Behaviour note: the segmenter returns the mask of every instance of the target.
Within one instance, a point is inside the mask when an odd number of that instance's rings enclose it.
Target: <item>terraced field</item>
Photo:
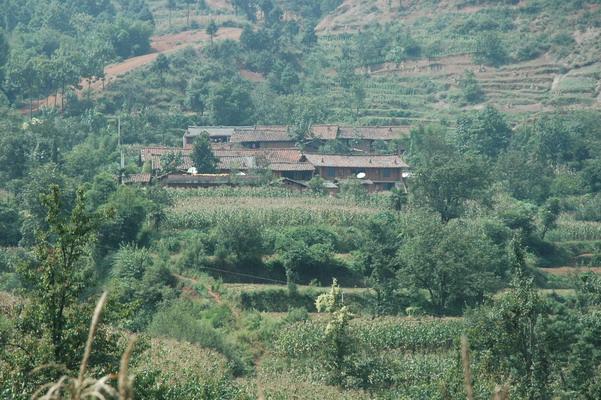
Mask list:
[[[345,0],[337,9],[321,21],[316,29],[323,53],[333,60],[340,55],[341,47],[354,48],[359,32],[373,28],[378,23],[405,28],[416,42],[429,50],[418,59],[409,59],[400,63],[391,61],[391,54],[370,60],[368,66],[358,67],[357,71],[366,77],[364,103],[358,112],[361,123],[395,123],[400,119],[418,120],[437,119],[454,120],[458,111],[492,105],[509,114],[516,122],[534,113],[553,111],[556,107],[574,109],[601,109],[601,59],[598,51],[600,32],[598,28],[584,27],[583,14],[597,12],[593,5],[566,12],[562,20],[552,19],[545,12],[537,16],[533,2],[523,1],[516,5],[503,5],[496,9],[487,5],[471,6],[468,2],[457,0],[430,2],[405,1],[395,2],[379,0],[367,1]],[[561,34],[573,44],[562,50],[544,52],[536,58],[526,62],[509,61],[506,65],[497,68],[480,65],[473,61],[473,54],[478,48],[478,36],[469,33],[469,22],[475,24],[482,20],[492,24],[502,24],[495,17],[512,15],[506,22],[514,27],[499,31],[499,37],[509,49],[529,36]],[[466,70],[473,71],[485,95],[485,101],[475,105],[463,105],[457,99],[459,80]],[[334,110],[340,112],[346,108],[344,91],[332,84],[328,97],[335,103]]]

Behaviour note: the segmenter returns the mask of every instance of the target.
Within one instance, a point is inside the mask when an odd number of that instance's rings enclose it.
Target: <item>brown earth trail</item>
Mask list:
[[[151,47],[153,52],[143,55],[130,58],[118,63],[109,65],[104,68],[105,80],[95,80],[91,82],[87,79],[82,79],[79,84],[79,88],[88,88],[98,91],[102,90],[104,86],[121,76],[127,73],[151,63],[157,58],[159,54],[167,54],[172,53],[190,46],[194,48],[201,48],[210,40],[209,35],[203,30],[191,30],[174,34],[155,36],[151,37]],[[225,27],[221,27],[218,31],[213,40],[239,40],[241,32],[241,28]],[[43,106],[60,106],[61,102],[61,95],[51,95],[44,99],[34,101],[32,111],[37,111]],[[21,108],[20,112],[24,115],[30,113],[30,105],[28,104]]]

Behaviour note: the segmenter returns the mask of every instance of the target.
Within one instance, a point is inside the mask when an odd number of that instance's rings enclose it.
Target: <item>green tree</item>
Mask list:
[[[212,173],[216,172],[219,160],[214,156],[208,134],[204,132],[194,140],[193,148],[190,157],[193,164],[199,173]]]
[[[72,361],[67,358],[70,354],[65,331],[68,326],[67,313],[79,300],[84,291],[91,283],[91,278],[87,256],[98,226],[98,219],[86,212],[85,198],[81,189],[77,191],[75,203],[70,215],[65,215],[59,186],[52,186],[49,195],[44,197],[43,203],[47,208],[48,229],[38,232],[32,261],[22,263],[18,269],[21,279],[28,284],[27,295],[31,303],[32,316],[49,335],[55,359],[68,365]]]
[[[399,233],[402,229],[395,213],[389,212],[383,212],[373,216],[366,221],[365,236],[360,239],[361,245],[357,254],[356,268],[362,271],[368,278],[369,285],[374,289],[376,297],[376,313],[381,315],[401,313],[401,302],[397,295],[399,287],[397,277],[399,266],[397,253],[402,243],[402,237],[399,237]]]
[[[481,88],[479,84],[473,71],[469,70],[465,70],[463,77],[459,81],[459,87],[462,91],[463,97],[465,101],[470,104],[473,104],[481,102],[484,100],[484,93]]]
[[[489,31],[479,34],[476,43],[476,50],[474,54],[474,58],[475,62],[495,66],[505,63],[508,57],[504,44],[496,32]]]
[[[214,20],[211,20],[206,29],[206,33],[210,36],[211,47],[213,45],[213,41],[214,37],[218,30],[219,29],[217,25]]]
[[[547,317],[550,311],[534,286],[533,281],[526,272],[525,255],[521,239],[517,237],[512,240],[509,247],[510,263],[513,273],[510,289],[499,298],[469,314],[467,319],[468,333],[472,347],[480,358],[479,364],[483,370],[496,376],[509,378],[509,383],[514,389],[518,398],[533,400],[551,399],[549,384],[552,370],[550,355],[553,344],[549,335],[549,322]]]
[[[486,106],[483,111],[479,111],[474,114],[465,114],[458,119],[456,136],[457,142],[457,146],[463,151],[473,151],[489,158],[495,158],[508,147],[512,136],[512,131],[503,114],[491,106]]]
[[[99,248],[101,252],[106,252],[109,250],[118,248],[122,244],[135,243],[143,239],[140,235],[150,213],[154,209],[157,204],[150,200],[146,194],[141,189],[127,186],[119,186],[118,190],[111,194],[107,202],[99,208],[102,210],[110,210],[114,213],[114,217],[109,221],[105,221],[100,225],[98,239]]]
[[[165,174],[170,174],[178,171],[181,166],[182,166],[183,162],[183,156],[181,152],[169,152],[163,155],[162,155],[160,159],[161,163],[161,172]]]
[[[414,172],[414,194],[417,202],[437,212],[445,222],[462,215],[466,202],[472,200],[479,201],[485,200],[488,181],[487,165],[481,158],[473,154],[462,154],[452,150],[451,151],[437,152],[419,160],[416,164]]]
[[[4,32],[0,32],[0,82],[4,82],[4,67],[7,62],[8,62],[10,49],[8,43],[4,34]],[[0,86],[1,90],[2,86]]]
[[[189,81],[185,92],[186,96],[185,100],[185,104],[189,109],[202,115],[203,115],[206,107],[206,100],[209,94],[207,84],[203,79],[199,78],[194,78]]]
[[[159,78],[160,86],[162,91],[165,85],[164,74],[170,70],[170,63],[169,59],[162,53],[157,56],[150,69],[157,74]]]
[[[177,0],[167,0],[166,4],[168,11],[168,15],[169,27],[171,27],[172,23],[172,15],[173,11],[177,9]]]
[[[0,137],[0,176],[6,181],[22,177],[27,171],[28,154],[30,150],[29,146],[32,145],[30,136],[24,133],[17,135],[7,132]]]
[[[123,327],[136,331],[143,329],[149,324],[155,311],[164,300],[174,298],[175,293],[173,289],[176,283],[174,277],[167,268],[165,260],[155,260],[147,249],[141,248],[134,245],[126,245],[121,247],[114,257],[114,265],[111,272],[110,293],[114,300],[112,312]]]
[[[248,268],[261,263],[261,257],[265,254],[265,250],[263,240],[264,234],[261,226],[256,224],[253,219],[247,216],[239,218],[231,217],[227,218],[220,223],[215,232],[216,240],[216,247],[215,252],[223,261],[229,256],[233,256],[233,261],[239,265]]]
[[[190,26],[190,6],[197,0],[184,0],[185,4],[186,4],[187,14],[186,25],[189,26]]]
[[[334,278],[330,291],[319,296],[316,300],[316,307],[319,312],[326,312],[330,314],[329,320],[325,328],[326,344],[323,350],[324,360],[324,366],[330,375],[330,380],[333,384],[340,385],[344,383],[346,372],[349,370],[348,359],[354,352],[354,347],[352,338],[349,332],[349,323],[354,316],[347,307],[342,303],[342,291]]]
[[[247,122],[251,116],[254,108],[248,85],[239,79],[227,80],[222,83],[215,84],[212,88],[209,99],[210,107],[214,123],[220,125],[241,125]]]
[[[21,219],[18,208],[16,206],[13,201],[4,201],[0,200],[0,246],[17,246],[21,238],[20,229]]]
[[[430,215],[418,215],[416,219],[410,219],[403,235],[404,240],[398,253],[400,267],[398,275],[400,284],[410,289],[426,290],[429,295],[429,301],[433,311],[440,314],[460,312],[462,307],[475,305],[483,301],[486,295],[493,293],[501,287],[504,274],[502,263],[505,248],[498,246],[488,237],[483,227],[475,223],[462,220],[454,220],[445,225]]]
[[[558,198],[551,198],[540,208],[539,213],[541,224],[541,237],[543,240],[547,232],[555,227],[558,218],[561,211],[561,207],[560,202]]]
[[[401,211],[403,207],[407,204],[408,200],[408,194],[405,189],[396,188],[392,188],[390,195],[390,208],[396,211]]]

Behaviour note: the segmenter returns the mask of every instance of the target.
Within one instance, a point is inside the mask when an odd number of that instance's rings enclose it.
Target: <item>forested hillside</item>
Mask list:
[[[0,399],[443,399],[601,399],[601,136],[601,2],[597,0],[386,0],[0,0]],[[362,159],[387,181],[373,183],[351,160]],[[272,137],[272,149],[256,138],[247,146],[231,142],[233,135]],[[303,180],[275,174],[282,167],[295,168]],[[341,160],[342,179],[324,159]],[[357,132],[388,134],[368,141]],[[392,160],[383,166],[374,166],[378,157]],[[169,186],[171,176],[181,185]]]

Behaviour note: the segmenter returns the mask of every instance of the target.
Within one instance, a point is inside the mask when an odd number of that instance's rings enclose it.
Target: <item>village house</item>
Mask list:
[[[299,149],[295,148],[253,149],[244,149],[226,148],[215,146],[212,151],[219,161],[217,169],[219,173],[246,172],[262,170],[270,170],[274,178],[286,177],[291,179],[310,180],[315,169],[313,165],[309,163]],[[161,161],[164,156],[170,153],[182,153],[182,162],[178,169],[184,172],[194,166],[190,158],[191,148],[186,149],[162,147],[149,147],[141,150],[140,163],[149,165],[152,171],[160,171],[162,167]]]
[[[228,144],[233,148],[249,148],[253,149],[266,148],[290,148],[296,146],[296,142],[291,134],[289,126],[281,125],[259,125],[255,126],[189,126],[185,132],[183,139],[183,148],[191,148],[196,137],[203,133],[207,133],[212,143]],[[310,149],[315,150],[329,141],[338,140],[342,142],[354,152],[370,153],[380,149],[376,145],[384,146],[391,141],[408,136],[410,126],[379,126],[361,127],[345,126],[333,124],[316,124],[311,126],[305,141],[305,146]]]
[[[138,174],[132,174],[124,176],[122,182],[125,185],[139,185],[146,186],[151,184],[152,180],[152,174],[148,173],[140,173]]]
[[[377,150],[375,145],[379,142],[383,144],[403,137],[407,137],[409,133],[409,126],[378,126],[376,127],[340,127],[338,133],[337,139],[343,141],[349,148],[369,153]]]
[[[241,147],[254,149],[265,148],[289,148],[294,147],[296,143],[289,133],[289,127],[285,126],[257,126],[249,128],[239,128],[235,130],[230,139],[230,142],[234,145],[240,145]]]
[[[175,168],[181,172],[161,176],[162,184],[175,187],[205,187],[234,184],[227,176],[256,176],[263,172],[269,172],[274,179],[280,179],[288,185],[300,190],[306,189],[306,184],[314,175],[318,175],[326,181],[331,191],[337,191],[339,182],[349,179],[358,179],[371,191],[388,190],[396,186],[404,185],[403,178],[408,172],[408,167],[399,155],[387,155],[369,154],[377,141],[388,142],[407,134],[408,127],[352,127],[336,125],[312,125],[307,148],[312,149],[330,140],[344,140],[355,152],[368,154],[349,155],[303,154],[299,148],[295,147],[287,126],[217,127],[189,127],[183,138],[183,148],[149,147],[142,149],[140,155],[140,164],[144,166],[146,172],[151,169],[158,176],[164,168],[163,163],[166,155],[180,153],[182,162]],[[216,175],[195,174],[191,157],[194,138],[206,131],[212,142],[212,150],[218,161]],[[151,180],[145,177],[130,177],[128,183],[134,183],[139,179],[145,184]],[[240,184],[249,183],[255,178],[237,179]]]
[[[307,161],[315,166],[317,175],[326,180],[331,181],[337,181],[352,178],[356,178],[360,177],[363,181],[370,185],[369,191],[390,190],[396,186],[404,184],[402,174],[404,170],[408,169],[408,165],[398,155],[334,155],[306,154]]]
[[[337,140],[342,142],[350,149],[355,152],[370,153],[378,150],[377,144],[387,145],[391,141],[403,138],[408,136],[410,130],[410,126],[378,126],[360,127],[333,125],[313,125],[308,136],[310,147],[314,149],[330,141]],[[403,149],[396,149],[396,153],[401,153]]]

